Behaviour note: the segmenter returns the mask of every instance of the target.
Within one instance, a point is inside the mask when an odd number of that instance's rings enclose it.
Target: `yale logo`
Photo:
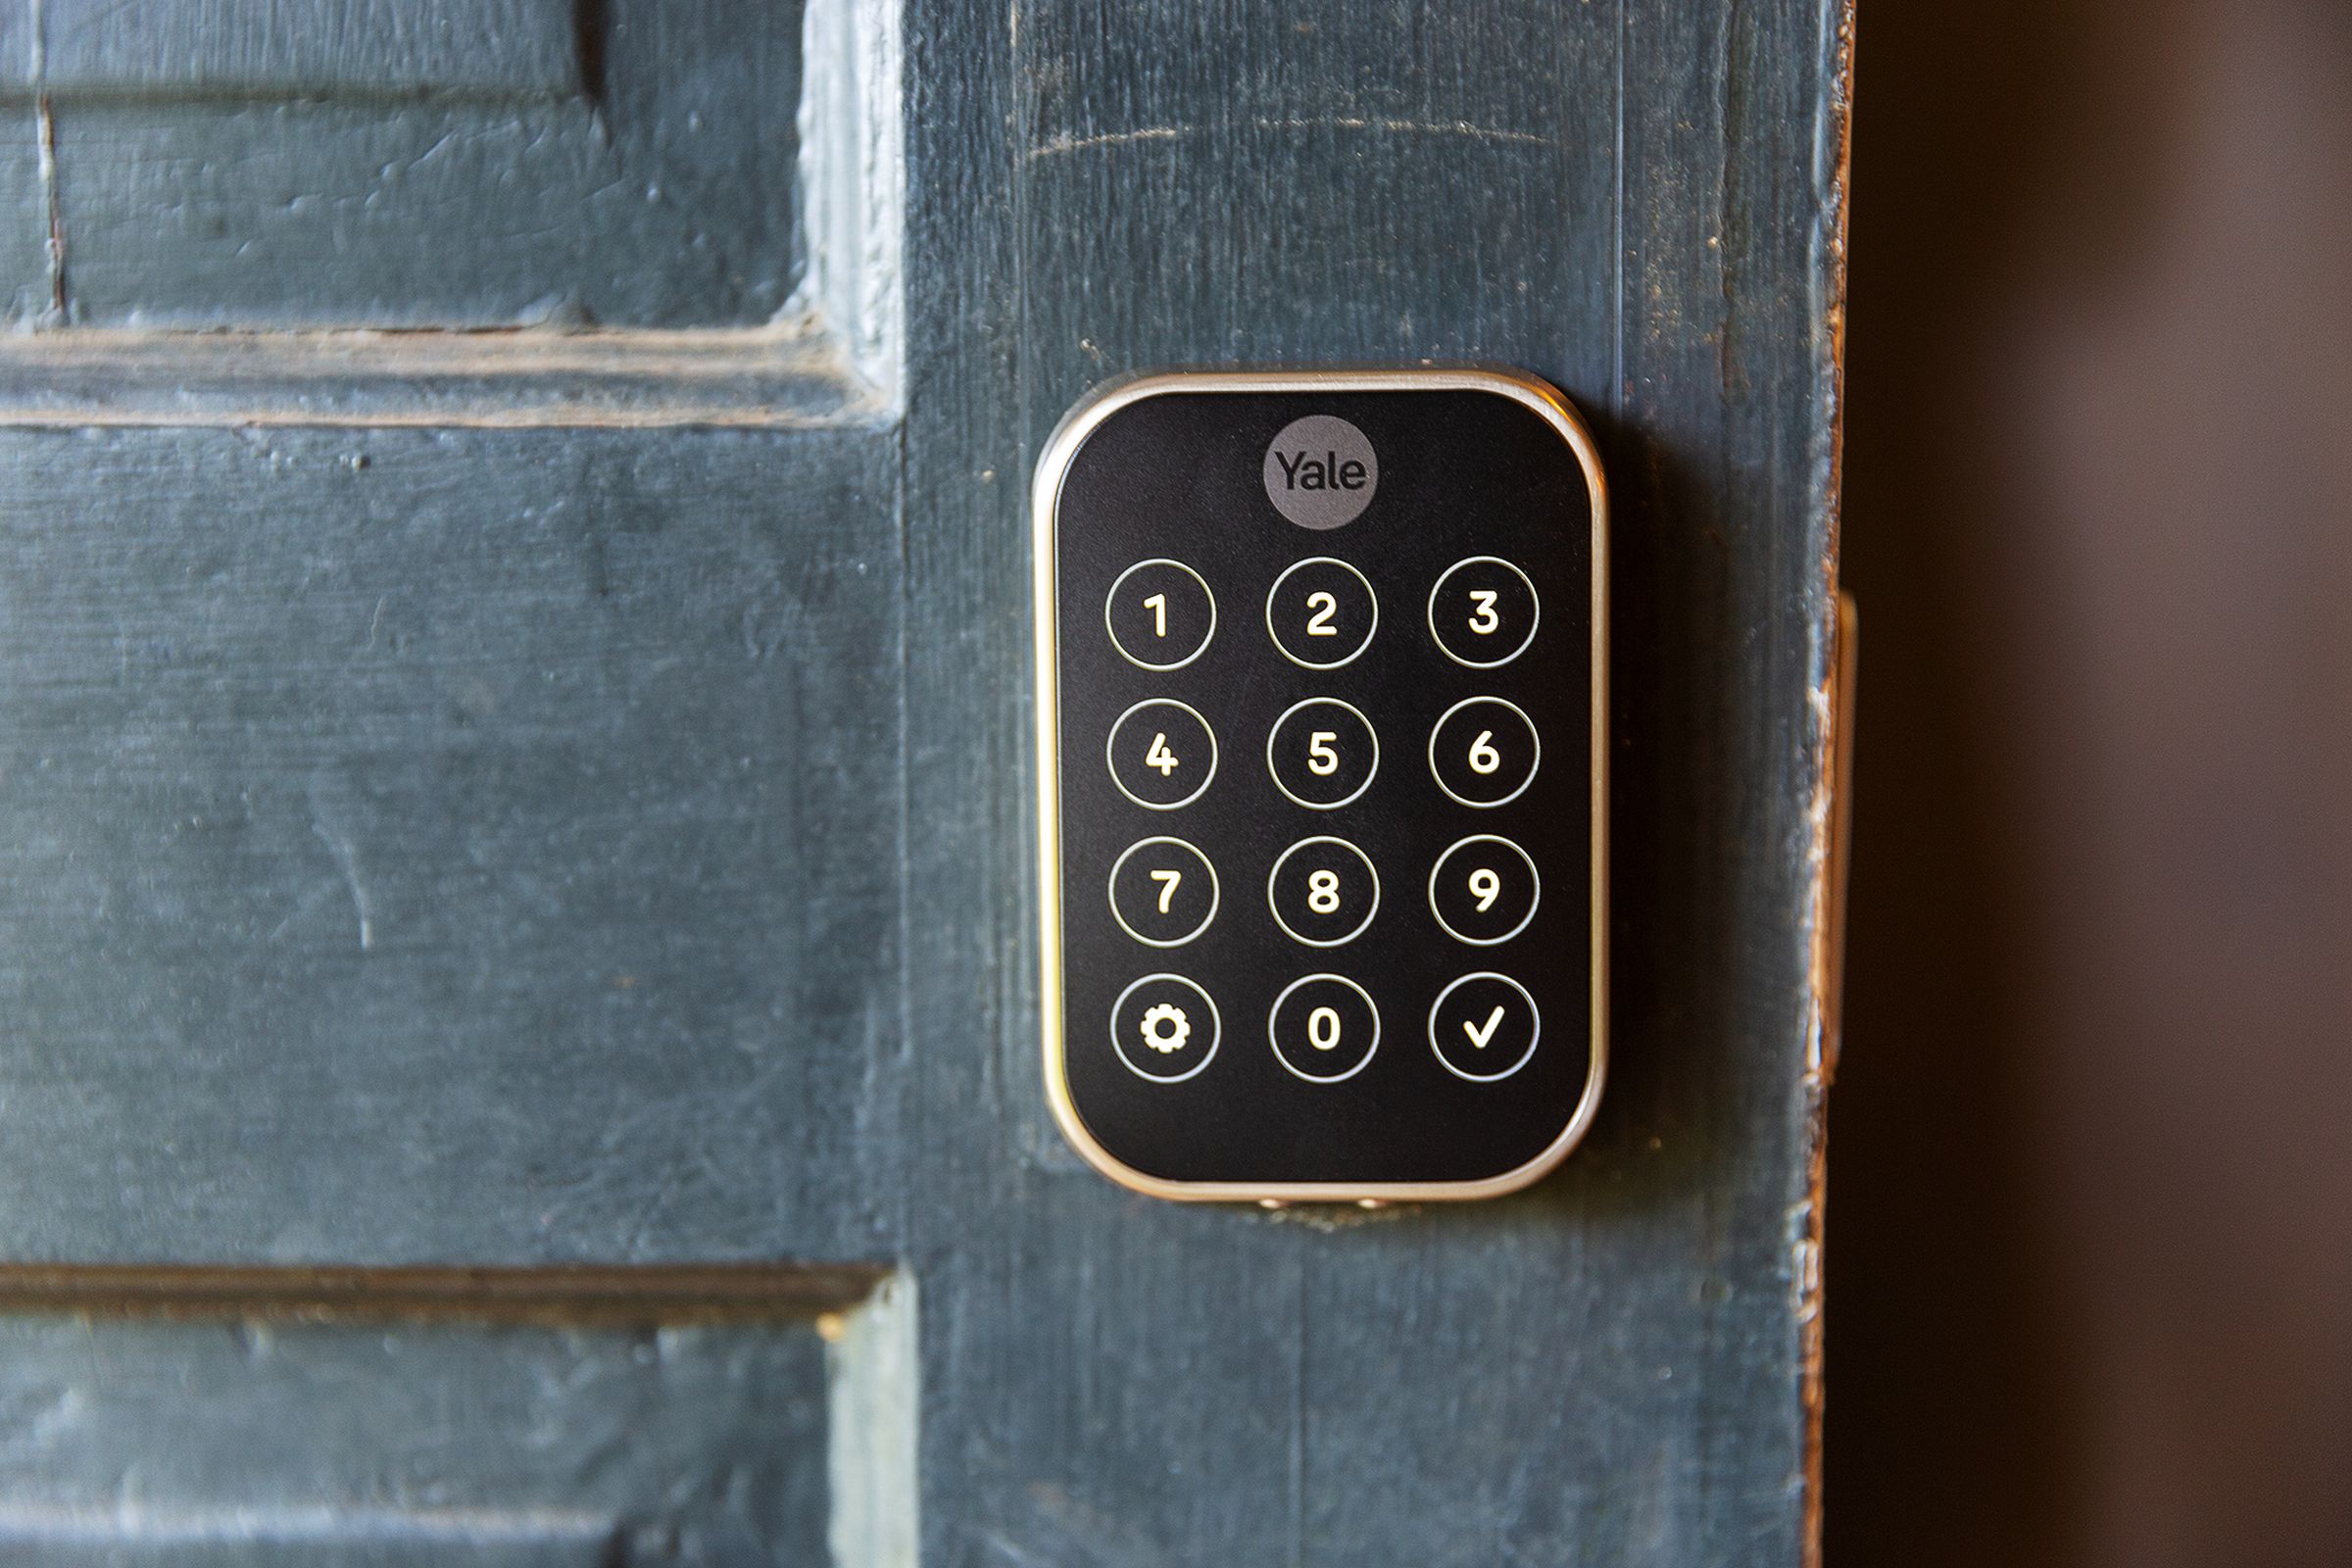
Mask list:
[[[1378,461],[1370,442],[1355,425],[1337,416],[1318,415],[1298,418],[1282,429],[1267,450],[1262,468],[1265,491],[1275,508],[1294,524],[1316,530],[1336,528],[1355,519],[1372,500],[1379,478]]]

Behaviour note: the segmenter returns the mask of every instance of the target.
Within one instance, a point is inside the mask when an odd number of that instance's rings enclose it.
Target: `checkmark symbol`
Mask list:
[[[1489,1043],[1505,1014],[1505,1005],[1495,1004],[1483,1025],[1474,1025],[1465,1019],[1462,1024],[1463,1030],[1474,1046],[1483,1050]]]

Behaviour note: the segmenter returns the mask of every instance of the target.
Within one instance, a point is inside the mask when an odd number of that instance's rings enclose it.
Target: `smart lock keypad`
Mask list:
[[[1519,379],[1401,372],[1347,378],[1163,377],[1125,394],[1040,465],[1040,581],[1049,874],[1055,879],[1049,1062],[1076,1139],[1122,1179],[1237,1191],[1430,1189],[1499,1183],[1562,1153],[1596,1090],[1594,664],[1595,474],[1580,426]]]

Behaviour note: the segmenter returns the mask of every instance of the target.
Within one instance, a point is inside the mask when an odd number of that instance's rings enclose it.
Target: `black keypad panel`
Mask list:
[[[1600,1068],[1594,980],[1594,567],[1601,491],[1583,428],[1547,387],[1504,374],[1402,371],[1325,376],[1179,375],[1145,379],[1081,409],[1040,463],[1041,846],[1050,888],[1047,1066],[1065,1130],[1098,1166],[1134,1186],[1175,1197],[1481,1196],[1530,1181],[1562,1155],[1590,1116]]]

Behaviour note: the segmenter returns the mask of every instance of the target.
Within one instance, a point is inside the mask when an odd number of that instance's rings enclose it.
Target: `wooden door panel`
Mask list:
[[[375,1321],[449,1388],[529,1367],[611,1387],[664,1439],[605,1492],[487,1465],[482,1497],[659,1520],[679,1476],[722,1476],[771,1436],[781,1464],[822,1448],[825,1549],[845,1563],[1795,1563],[1813,1541],[1830,652],[1845,14],[1825,0],[1636,8],[1501,0],[1446,11],[1287,6],[821,0],[802,18],[798,87],[762,107],[799,149],[780,203],[725,152],[673,149],[707,196],[791,245],[797,316],[753,326],[726,289],[638,268],[651,228],[564,252],[570,277],[676,278],[695,312],[589,331],[350,333],[370,319],[472,321],[410,262],[339,270],[330,234],[223,200],[220,243],[263,257],[250,277],[140,238],[189,220],[136,156],[79,166],[122,221],[87,248],[87,305],[46,235],[72,185],[27,140],[0,161],[19,332],[0,348],[0,1332],[17,1334],[19,1386],[94,1401],[108,1350],[200,1378],[221,1422],[321,1423],[318,1467],[260,1464],[180,1490],[191,1510],[299,1523],[426,1442],[498,1443],[496,1423],[390,1421],[381,1437],[324,1443],[333,1378],[403,1409],[367,1336],[301,1342],[323,1383],[239,1368],[222,1321]],[[1614,1077],[1592,1138],[1552,1180],[1495,1204],[1339,1212],[1160,1205],[1102,1183],[1065,1152],[1044,1109],[1036,1018],[1025,476],[1062,408],[1103,377],[1156,364],[1504,361],[1557,381],[1600,432],[1614,512]],[[571,8],[575,54],[520,53],[596,98],[577,41],[605,39],[605,92],[633,70],[694,108],[693,49],[731,35],[718,0],[662,35],[635,6]],[[669,1394],[642,1391],[621,1361],[724,1297],[698,1265],[756,1261],[761,1309],[688,1347]],[[71,1513],[141,1452],[131,1420],[73,1447],[0,1449]],[[214,131],[252,113],[197,93],[102,109],[239,178]],[[723,1377],[707,1434],[677,1414],[710,1365],[774,1354],[799,1367],[767,1429]],[[120,1509],[76,1548],[198,1562],[198,1547]],[[517,1271],[566,1345],[510,1343],[485,1266]],[[290,45],[271,71],[318,76],[336,113],[385,109]],[[566,1560],[572,1539],[484,1529],[465,1544]],[[459,181],[449,200],[494,237],[523,210]],[[70,1314],[104,1308],[135,1324],[77,1360]],[[765,1480],[809,1542],[809,1469]],[[271,181],[327,168],[270,142]],[[704,1560],[777,1560],[785,1532]],[[17,121],[76,135],[63,101]]]

